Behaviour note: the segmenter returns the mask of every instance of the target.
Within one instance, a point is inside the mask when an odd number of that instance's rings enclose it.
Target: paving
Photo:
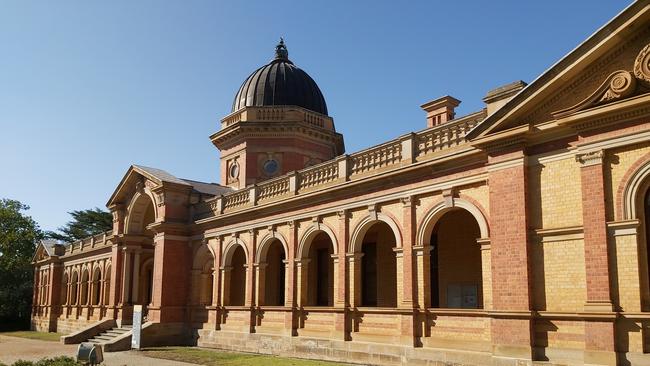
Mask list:
[[[0,362],[10,365],[14,362],[20,359],[31,361],[35,361],[47,357],[66,356],[75,357],[78,345],[65,345],[57,342],[45,341],[14,337],[0,335]],[[158,366],[182,366],[195,365],[189,363],[167,360],[149,358],[140,354],[136,351],[129,351],[125,352],[112,352],[104,354],[104,365],[109,366],[155,365]]]

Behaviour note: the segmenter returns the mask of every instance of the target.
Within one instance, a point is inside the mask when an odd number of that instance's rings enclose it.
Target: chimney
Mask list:
[[[528,84],[523,81],[519,80],[499,87],[491,90],[487,93],[483,100],[486,104],[487,110],[487,114],[490,115],[501,107],[505,104],[511,99],[521,90]]]
[[[427,123],[427,127],[431,127],[439,125],[451,120],[454,119],[455,114],[454,109],[462,102],[448,95],[420,105],[421,107],[426,113]]]

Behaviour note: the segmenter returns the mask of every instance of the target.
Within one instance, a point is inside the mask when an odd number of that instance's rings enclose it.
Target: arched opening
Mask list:
[[[91,304],[94,305],[98,305],[100,304],[101,284],[101,272],[99,268],[96,268],[93,274],[92,283],[91,289],[92,287]]]
[[[386,223],[382,221],[378,221],[371,226],[366,232],[363,238],[361,249],[363,255],[361,259],[361,305],[368,307],[397,307],[397,277],[396,254],[393,249],[396,247],[396,238],[390,226]]]
[[[264,268],[264,296],[262,304],[270,306],[283,306],[285,301],[285,271],[284,260],[286,259],[284,247],[280,241],[275,238],[269,245],[266,255],[266,268]]]
[[[213,291],[213,283],[214,261],[212,254],[206,245],[200,245],[194,255],[192,270],[192,304],[196,304],[205,306],[212,305]]]
[[[201,276],[200,290],[201,292],[200,300],[200,304],[207,306],[212,304],[213,292],[213,282],[214,262],[211,258],[207,261],[206,261],[202,269]]]
[[[60,299],[60,303],[63,305],[69,305],[68,294],[69,276],[68,273],[65,273],[62,278]]]
[[[105,269],[105,273],[104,286],[105,286],[103,303],[104,305],[108,305],[110,304],[110,300],[111,278],[111,265],[107,265]]]
[[[153,280],[153,257],[144,261],[140,270],[139,278],[140,278],[139,298],[138,301],[141,305],[147,306],[152,303]]]
[[[78,305],[78,288],[79,284],[78,277],[78,273],[74,270],[72,277],[72,279],[70,283],[71,288],[70,289],[71,292],[70,297],[70,304],[74,305]]]
[[[81,280],[81,294],[80,305],[88,305],[88,289],[89,277],[89,273],[87,269],[84,269],[82,273]]]
[[[334,302],[334,265],[332,255],[334,254],[333,249],[334,246],[331,239],[327,233],[320,231],[314,237],[311,242],[307,255],[308,260],[307,291],[307,300],[306,304],[309,306],[333,306]]]
[[[480,245],[476,242],[481,235],[479,225],[471,213],[463,209],[456,209],[445,212],[436,223],[431,234],[430,244],[432,248],[430,261],[431,306],[435,308],[483,308],[482,285],[482,266]]]
[[[229,290],[228,303],[225,305],[238,306],[243,306],[245,302],[246,274],[246,265],[247,261],[245,251],[241,245],[236,245],[236,246],[232,255],[229,285]]]

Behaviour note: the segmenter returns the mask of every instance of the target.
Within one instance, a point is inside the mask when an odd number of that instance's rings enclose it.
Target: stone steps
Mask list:
[[[109,329],[91,338],[86,341],[91,343],[100,345],[111,342],[116,338],[132,331],[132,327],[130,325],[126,326],[119,328],[118,327]]]

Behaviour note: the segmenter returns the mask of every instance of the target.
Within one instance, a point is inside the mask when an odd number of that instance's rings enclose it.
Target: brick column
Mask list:
[[[131,251],[127,248],[123,248],[122,250],[123,264],[121,294],[121,305],[123,306],[131,303],[130,295],[131,273]]]
[[[255,320],[254,322],[255,316],[254,305],[256,300],[255,297],[255,269],[254,265],[256,260],[257,236],[255,230],[249,230],[248,250],[249,258],[247,258],[246,273],[246,284],[245,301],[244,305],[249,308],[248,325],[250,332],[254,332]]]
[[[285,328],[291,336],[295,334],[297,327],[297,313],[295,309],[296,303],[296,298],[295,294],[296,290],[296,284],[295,257],[297,250],[297,226],[294,221],[289,221],[288,224],[289,228],[288,243],[287,242],[288,250],[287,257],[284,262],[285,266],[285,280],[286,284],[285,301],[285,306],[291,308],[291,311],[285,313],[285,318],[284,322]]]
[[[140,249],[136,249],[134,253],[133,264],[133,269],[131,295],[131,299],[133,303],[139,303],[139,291],[140,277],[139,279],[140,271]]]
[[[164,230],[163,223],[160,227],[156,228],[158,232],[154,238],[154,256],[152,306],[148,310],[148,319],[153,322],[170,323],[183,322],[185,318],[186,301],[188,292],[191,255],[188,243],[189,238],[181,235],[175,235]]]
[[[120,249],[117,244],[113,244],[111,248],[111,263],[110,272],[111,270],[110,278],[112,283],[110,286],[108,296],[108,307],[110,310],[111,317],[116,319],[118,315],[116,307],[120,302],[120,286],[117,285],[121,283],[122,271],[122,257],[120,254]],[[71,287],[67,292],[71,293]],[[71,304],[70,300],[67,304]]]
[[[266,271],[267,263],[257,263],[254,265],[256,274],[255,289],[256,296],[255,297],[257,306],[261,306],[265,305],[265,291]]]
[[[530,295],[530,279],[527,198],[526,190],[527,178],[526,156],[521,148],[514,148],[507,152],[500,151],[490,154],[488,168],[491,235],[491,252],[493,299],[493,317],[491,322],[493,358],[503,358],[532,359],[532,329]]]
[[[345,209],[337,212],[338,218],[338,226],[336,234],[338,249],[337,247],[338,255],[334,260],[336,280],[335,297],[334,307],[344,309],[349,302],[348,297],[348,291],[347,280],[348,276],[346,259],[345,255],[349,241],[349,228],[348,213]],[[348,326],[350,315],[346,310],[342,312],[337,312],[335,316],[335,328],[336,336],[343,340],[349,340],[350,325]]]
[[[359,252],[353,253],[346,253],[347,263],[348,261],[349,285],[349,294],[350,306],[354,308],[361,306],[361,264],[363,253]]]
[[[296,260],[297,284],[297,303],[298,307],[302,307],[306,306],[308,299],[308,265],[311,259],[307,258]]]
[[[402,308],[413,308],[414,304],[413,297],[414,282],[413,269],[413,259],[412,250],[416,236],[415,229],[416,229],[413,197],[409,196],[401,199],[403,205],[402,216],[402,262],[402,291],[401,302],[397,305]]]
[[[610,290],[610,276],[606,220],[603,168],[603,151],[595,151],[584,154],[577,154],[576,159],[581,165],[581,183],[583,215],[584,244],[587,300],[583,309],[588,313],[612,313],[613,309]],[[584,359],[587,364],[616,365],[614,318],[610,321],[586,321],[585,326],[585,344]]]

